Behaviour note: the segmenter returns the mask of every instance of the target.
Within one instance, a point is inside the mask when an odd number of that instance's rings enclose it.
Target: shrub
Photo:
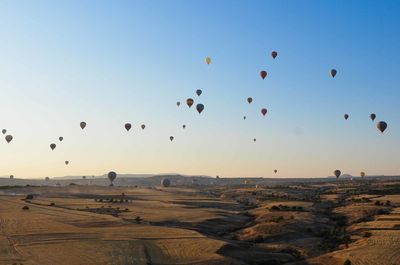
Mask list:
[[[254,240],[255,243],[262,243],[264,240],[263,236],[259,235],[255,237]]]
[[[56,203],[52,202],[51,201],[50,206],[55,206],[55,204]]]
[[[385,204],[387,206],[391,206],[391,201],[389,200],[387,200]]]
[[[138,215],[135,219],[135,222],[138,224],[140,224],[142,220],[143,219],[139,216]]]
[[[348,259],[342,264],[345,265],[351,265],[352,264],[350,260]]]
[[[363,237],[368,238],[372,236],[372,233],[367,231],[368,232],[364,232]]]
[[[22,210],[29,210],[29,207],[25,205],[26,206],[22,207]]]
[[[26,200],[32,200],[34,198],[33,194],[28,194],[25,199]]]
[[[280,210],[280,208],[278,206],[274,205],[271,207],[271,210],[278,211],[276,210]]]
[[[377,206],[380,206],[381,204],[379,200],[377,200],[377,202],[376,200],[374,204]]]

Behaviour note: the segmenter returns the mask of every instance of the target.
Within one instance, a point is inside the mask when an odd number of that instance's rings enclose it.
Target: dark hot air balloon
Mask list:
[[[113,186],[113,182],[116,178],[117,177],[117,173],[113,171],[110,171],[108,174],[108,179],[109,179],[111,183],[110,186]]]
[[[51,145],[50,143],[50,147],[53,151],[56,147],[56,144],[52,143]]]
[[[8,143],[9,143],[13,140],[13,136],[11,135],[7,135],[6,134],[5,139],[7,142]]]
[[[260,71],[260,75],[262,79],[265,79],[267,76],[267,72],[263,70],[264,71]]]
[[[262,108],[261,111],[261,112],[264,117],[267,113],[267,109],[266,108]]]
[[[175,139],[173,138],[175,137],[171,136],[169,137],[170,141],[173,141]]]
[[[335,170],[334,173],[335,177],[338,178],[340,177],[341,173],[341,171],[339,170]]]
[[[330,75],[332,76],[333,79],[336,75],[337,73],[337,70],[335,69],[331,69],[330,71]]]
[[[124,126],[127,131],[129,131],[130,130],[132,126],[131,123],[126,123]]]
[[[278,53],[276,51],[272,51],[271,54],[272,58],[275,59],[277,57]]]
[[[63,141],[64,138],[61,136],[58,138],[60,142]]]
[[[251,104],[253,100],[250,96],[249,98],[248,96],[247,101],[250,105]]]
[[[199,114],[201,114],[204,109],[204,105],[202,104],[198,104],[197,103],[196,108]]]
[[[171,183],[169,179],[167,178],[163,178],[161,182],[162,186],[165,187],[169,187]]]
[[[197,89],[196,92],[197,96],[200,96],[202,94],[202,90],[201,89]]]
[[[192,98],[188,98],[186,101],[186,105],[187,104],[189,108],[193,105],[194,101]]]
[[[141,127],[142,130],[144,130],[146,126],[145,124],[142,124]]]
[[[346,120],[350,117],[349,116],[348,114],[344,114],[345,121]]]
[[[83,130],[86,126],[86,122],[82,121],[80,124],[81,129]]]
[[[377,127],[381,132],[382,133],[386,130],[387,126],[387,123],[383,121],[381,121],[377,123]]]
[[[370,118],[373,122],[374,121],[376,117],[377,116],[373,113],[370,114]]]

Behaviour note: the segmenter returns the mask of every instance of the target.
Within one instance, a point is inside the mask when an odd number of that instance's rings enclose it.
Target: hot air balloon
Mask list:
[[[127,131],[129,131],[130,130],[132,126],[131,123],[126,123],[124,126]]]
[[[179,101],[175,104],[179,107],[181,103]]]
[[[175,137],[171,136],[169,137],[170,141],[173,141],[175,139],[173,138]]]
[[[167,178],[163,178],[161,181],[162,186],[165,187],[169,187],[171,183],[169,179]]]
[[[63,137],[61,136],[58,138],[60,142],[63,141]]]
[[[245,121],[247,117],[245,116],[243,116],[243,118]]]
[[[186,127],[186,125],[182,125],[182,128],[185,129]]]
[[[211,63],[211,58],[210,57],[206,57],[205,59],[205,63],[208,65],[212,64]]]
[[[253,141],[256,142],[256,138],[254,138]]]
[[[365,172],[360,172],[360,175],[363,179],[365,176]]]
[[[278,53],[276,51],[272,51],[271,54],[272,58],[275,59],[277,57]]]
[[[196,108],[199,114],[201,114],[204,109],[204,105],[202,104],[198,104],[197,103]]]
[[[332,76],[333,79],[336,75],[337,73],[337,70],[335,69],[331,69],[330,71],[330,75]]]
[[[69,161],[65,161],[65,165],[68,165],[69,163]]]
[[[7,142],[8,143],[9,143],[13,140],[13,136],[11,135],[7,135],[6,134],[5,139]]]
[[[334,174],[336,177],[337,178],[339,178],[341,174],[341,171],[340,170],[336,170],[335,169]]]
[[[383,121],[381,121],[377,123],[377,127],[381,132],[382,133],[386,130],[387,126],[387,123]]]
[[[82,180],[83,178],[85,181],[86,177],[87,176],[82,176]]]
[[[344,114],[345,121],[346,120],[350,117],[349,116],[348,114]]]
[[[83,120],[80,124],[81,129],[83,130],[86,126],[86,122],[83,122]]]
[[[14,179],[14,175],[10,175],[9,179],[10,177],[10,179]]]
[[[51,179],[49,177],[45,177],[45,181],[49,181]]]
[[[253,100],[250,96],[249,98],[248,96],[247,101],[250,105],[251,104]]]
[[[188,98],[186,101],[186,105],[187,104],[189,108],[193,105],[194,101],[192,98]]]
[[[275,174],[278,172],[276,168],[274,171]]]
[[[266,108],[262,108],[261,111],[261,112],[264,117],[267,113],[267,109]]]
[[[56,147],[56,144],[52,143],[51,145],[50,143],[50,147],[53,151]]]
[[[2,133],[4,134],[8,131],[6,129],[2,129]]]
[[[200,96],[202,94],[202,90],[201,89],[197,89],[196,92],[197,96]]]
[[[260,75],[262,79],[265,79],[267,76],[267,72],[263,70],[264,71],[260,71]]]
[[[141,127],[142,130],[144,130],[146,126],[145,124],[142,124]]]
[[[108,174],[108,179],[109,179],[111,183],[110,186],[113,186],[113,182],[116,178],[117,176],[116,172],[112,171],[111,170]]]
[[[376,117],[377,116],[373,113],[370,114],[370,118],[373,122],[374,121]]]

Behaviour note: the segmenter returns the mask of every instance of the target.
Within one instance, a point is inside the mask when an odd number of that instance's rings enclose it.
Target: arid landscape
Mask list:
[[[1,186],[0,201],[0,264],[10,265],[15,264],[33,265],[74,264],[194,264],[325,264],[355,264],[359,265],[372,264],[392,265],[400,262],[400,178],[344,179],[292,180],[245,179],[218,179],[203,177],[186,177],[177,175],[119,179],[119,183],[137,183],[130,186],[116,186],[99,185],[107,180],[96,177],[91,185],[80,180],[63,180],[63,186],[54,179],[42,184],[31,179],[31,184]],[[171,187],[140,185],[140,183],[151,183],[167,177],[171,178]],[[19,180],[2,180],[11,184]]]

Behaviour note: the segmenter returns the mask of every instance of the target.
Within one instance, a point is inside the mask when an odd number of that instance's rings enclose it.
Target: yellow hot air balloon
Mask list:
[[[208,65],[212,64],[211,63],[211,58],[210,57],[206,57],[205,59],[205,63]]]

